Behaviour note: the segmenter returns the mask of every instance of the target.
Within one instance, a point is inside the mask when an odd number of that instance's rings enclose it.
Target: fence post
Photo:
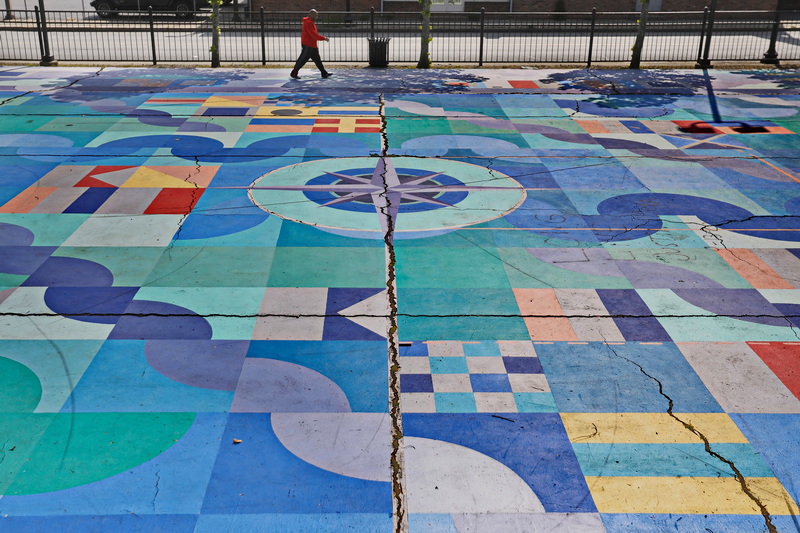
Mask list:
[[[370,39],[373,40],[375,39],[375,8],[371,6],[370,11]]]
[[[776,9],[771,32],[769,48],[768,48],[760,62],[763,64],[779,65],[777,50],[776,49],[776,44],[781,18],[781,13]]]
[[[596,14],[597,12],[596,7],[592,7],[591,17],[588,52],[587,63],[587,68],[591,67],[593,51],[593,44],[594,36],[596,21]]]
[[[705,34],[705,39],[703,56],[697,63],[697,68],[707,69],[711,67],[711,63],[709,59],[711,40],[713,33],[714,18],[716,7],[716,0],[712,0],[711,6],[708,12],[707,22]]]
[[[261,42],[261,46],[262,66],[266,65],[266,58],[265,35],[265,25],[264,8],[262,5],[260,8],[260,26]]]
[[[50,50],[48,32],[47,33],[46,14],[44,8],[44,0],[39,0],[39,4],[38,6],[41,17],[40,34],[40,39],[42,55],[42,58],[40,62],[40,66],[52,66],[57,65],[57,62],[51,54]]]
[[[480,30],[479,53],[479,66],[483,66],[484,44],[484,38],[485,16],[485,7],[481,7],[480,16]]]
[[[698,69],[701,64],[704,45],[704,41],[706,36],[706,30],[709,12],[707,5],[704,9],[703,19],[701,27],[700,38],[697,55],[696,65]]]
[[[44,55],[44,46],[42,37],[40,16],[39,7],[38,5],[34,5],[34,10],[36,27],[38,43],[39,43],[40,55],[42,58]]]
[[[152,6],[148,6],[148,13],[150,33],[151,40],[152,60],[152,64],[155,66],[157,63],[156,42],[155,38],[154,23],[153,10]]]

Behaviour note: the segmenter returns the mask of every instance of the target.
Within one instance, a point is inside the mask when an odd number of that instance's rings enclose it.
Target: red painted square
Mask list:
[[[185,215],[190,213],[203,193],[205,189],[197,188],[164,188],[155,198],[144,212],[144,214],[178,214]]]
[[[537,84],[532,81],[528,80],[509,80],[509,84],[514,88],[540,88]]]
[[[336,133],[340,130],[339,129],[338,127],[314,127],[311,132],[328,133]]]
[[[800,343],[770,342],[772,343],[748,343],[748,345],[767,365],[772,371],[791,392],[800,400]]]
[[[354,130],[357,133],[380,133],[380,128],[374,127],[355,127]]]
[[[673,121],[682,131],[693,134],[716,134],[721,132],[712,126],[702,121]]]

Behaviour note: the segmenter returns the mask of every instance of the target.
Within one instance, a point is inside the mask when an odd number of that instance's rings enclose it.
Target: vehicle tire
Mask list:
[[[190,2],[183,0],[178,0],[174,5],[173,9],[174,9],[176,17],[183,19],[186,19],[192,17],[194,13]]]
[[[96,6],[96,11],[99,17],[104,19],[114,16],[114,8],[110,1],[100,1]]]

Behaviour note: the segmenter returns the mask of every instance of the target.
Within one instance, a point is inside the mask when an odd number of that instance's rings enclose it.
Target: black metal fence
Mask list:
[[[164,12],[113,12],[113,16],[101,17],[96,12],[44,11],[42,3],[33,10],[10,10],[0,25],[0,61],[54,62],[207,63],[210,59],[212,24],[209,10],[198,11],[183,19]],[[431,13],[433,40],[428,44],[432,63],[475,64],[527,63],[592,64],[609,62],[628,63],[638,27],[639,12],[546,13],[498,13],[481,11],[466,13]],[[642,62],[695,62],[704,67],[715,61],[760,61],[768,63],[800,60],[800,16],[799,12],[735,11],[710,13],[706,8],[705,12],[650,12],[642,56]],[[389,62],[414,64],[419,60],[421,13],[379,12],[322,12],[318,21],[319,30],[331,39],[321,47],[327,62],[369,62],[370,38],[388,39]],[[225,11],[220,16],[220,62],[231,64],[292,63],[298,54],[301,12]]]

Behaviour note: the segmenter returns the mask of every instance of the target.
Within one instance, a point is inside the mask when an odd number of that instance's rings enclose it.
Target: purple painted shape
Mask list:
[[[528,252],[538,259],[553,266],[566,270],[583,274],[616,277],[623,277],[623,273],[617,268],[617,263],[605,248],[528,248]]]
[[[51,287],[46,290],[44,298],[45,304],[56,313],[72,319],[91,323],[114,324],[127,309],[138,290],[138,287]]]
[[[615,324],[627,341],[660,342],[670,342],[671,339],[656,317],[652,316],[652,312],[634,289],[598,289],[597,293],[608,312],[613,318]]]
[[[181,126],[186,120],[186,118],[175,118],[168,112],[157,110],[137,109],[135,115],[136,118],[143,124],[154,126],[172,127]]]
[[[249,345],[249,341],[182,340],[150,340],[145,343],[145,352],[148,363],[158,372],[175,381],[188,385],[207,389],[232,391],[236,389],[237,384]]]
[[[788,325],[790,323],[795,327],[800,327],[800,305],[796,304],[777,303],[773,304],[775,308],[779,310],[785,317],[786,322],[785,325]]]
[[[637,149],[642,150],[653,150],[657,147],[645,143],[624,139],[610,138],[596,137],[597,143],[608,149],[620,149],[633,150]]]
[[[29,246],[33,244],[35,236],[31,231],[24,227],[7,223],[0,223],[0,246]]]
[[[352,412],[349,403],[344,393],[336,383],[316,371],[293,363],[261,358],[247,358],[243,367],[230,412]]]
[[[127,309],[125,315],[120,318],[108,338],[113,339],[160,340],[196,340],[211,339],[213,333],[211,326],[206,319],[185,308],[168,303],[142,300],[134,300]]]
[[[617,266],[631,283],[633,287],[638,289],[651,288],[692,289],[722,289],[723,285],[699,273],[678,267],[645,261],[618,261]]]
[[[21,246],[10,245],[12,246],[2,246],[0,253],[0,272],[7,274],[20,275],[29,275],[36,271],[55,251],[58,247],[39,247],[19,245]],[[0,228],[1,233],[4,228]]]
[[[777,309],[755,289],[722,289],[689,290],[683,289],[673,289],[674,293],[687,302],[717,315],[730,317],[754,323],[776,326],[790,326],[781,312]]]
[[[773,181],[792,183],[792,178],[769,166],[758,162],[745,160],[740,158],[732,158],[720,157],[707,159],[705,161],[699,160],[698,163],[707,168],[727,168],[750,176]]]
[[[113,275],[109,269],[92,261],[68,257],[50,257],[22,284],[23,286],[70,287],[107,287],[113,284]]]
[[[0,290],[0,304],[1,304],[17,289],[15,288],[9,288],[11,289]]]
[[[544,133],[543,136],[547,138],[559,141],[578,144],[586,144],[597,145],[598,141],[590,134],[571,133]]]
[[[226,128],[218,124],[198,122],[196,121],[187,121],[177,130],[180,132],[223,132],[227,131]]]

